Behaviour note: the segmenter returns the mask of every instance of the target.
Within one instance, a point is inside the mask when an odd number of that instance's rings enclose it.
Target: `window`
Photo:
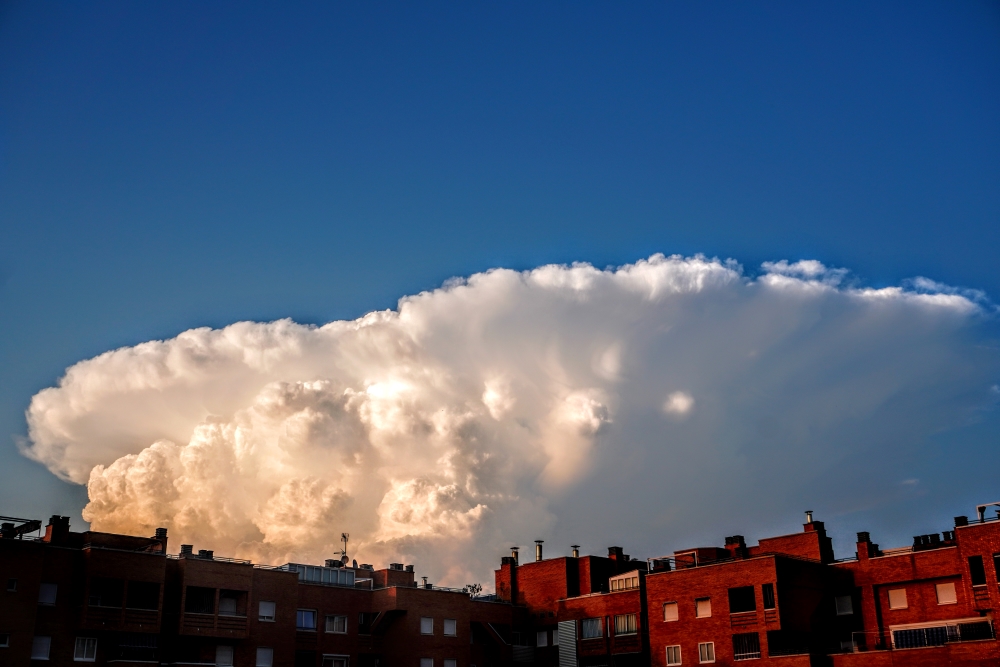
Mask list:
[[[218,645],[216,648],[216,655],[215,664],[219,667],[233,667],[233,647],[226,645]]]
[[[17,588],[17,578],[9,578],[7,582],[7,592],[16,592]]]
[[[993,559],[995,572],[995,574],[1000,582],[1000,553],[998,553],[993,555]],[[16,579],[15,582],[16,585]]]
[[[421,634],[426,635],[433,635],[433,617],[421,617],[420,622],[420,630]]]
[[[666,663],[668,666],[681,665],[681,647],[678,645],[666,646]]]
[[[553,628],[551,646],[559,646],[559,633],[558,628]]]
[[[296,613],[296,626],[298,630],[312,631],[316,631],[316,622],[317,612],[314,610],[298,609]]]
[[[699,663],[710,663],[715,662],[714,642],[698,643],[699,657]]]
[[[970,556],[968,559],[971,581],[972,586],[986,585],[986,578],[985,569],[982,556]]]
[[[599,638],[603,636],[603,626],[601,618],[589,618],[581,620],[581,638],[584,639]]]
[[[348,667],[348,656],[340,655],[323,655],[322,667]]]
[[[96,659],[96,654],[97,638],[77,637],[75,641],[74,661],[94,662]]]
[[[0,633],[0,648],[9,648],[9,634],[5,633]]]
[[[47,636],[35,636],[32,641],[31,658],[33,660],[49,660],[49,656],[51,643],[51,637]]]
[[[889,609],[903,609],[907,608],[907,598],[905,589],[899,588],[901,589],[891,589],[888,591]]]
[[[325,632],[343,634],[347,633],[347,617],[343,615],[328,615],[325,619]]]
[[[763,609],[775,609],[776,605],[775,598],[774,586],[772,583],[762,584]]]
[[[728,589],[728,595],[729,605],[731,614],[756,611],[756,603],[755,592],[753,586],[742,586]]]
[[[835,597],[835,609],[838,616],[853,615],[853,605],[851,596],[847,595],[845,596],[839,596]]]
[[[42,605],[53,605],[56,603],[57,593],[57,585],[50,583],[41,583],[39,589],[39,594],[38,603]]]
[[[213,614],[215,610],[215,589],[211,588],[187,586],[185,596],[185,605],[184,609],[185,613]]]
[[[446,659],[442,662],[444,663],[444,667],[457,667],[457,660],[453,659]]]
[[[544,647],[548,646],[548,630],[541,630],[536,632],[536,647]]]
[[[636,634],[637,630],[637,616],[634,612],[630,614],[621,614],[615,616],[615,635],[623,635]]]
[[[742,660],[759,659],[761,656],[759,634],[755,632],[751,633],[744,633],[733,635],[733,642],[734,660]]]
[[[629,590],[639,588],[639,583],[638,576],[630,577],[612,579],[610,588],[612,592],[623,590]]]
[[[698,618],[702,618],[711,617],[712,613],[711,602],[711,598],[700,598],[695,600],[695,616]]]
[[[97,607],[122,608],[124,589],[124,581],[120,579],[100,577],[91,577],[90,582],[88,600],[88,605]]]
[[[126,607],[130,609],[155,610],[159,609],[159,603],[160,587],[158,583],[148,582],[136,582],[130,581],[127,586],[126,601]]]
[[[666,602],[663,606],[663,618],[664,622],[679,621],[679,610],[677,602]]]
[[[433,658],[421,658],[420,661],[420,667],[433,667]]]
[[[457,636],[457,619],[444,619],[443,628],[443,632],[445,636]]]
[[[957,604],[957,599],[956,588],[954,583],[949,582],[935,585],[937,601],[938,605]]]
[[[258,620],[266,622],[275,622],[275,602],[271,601],[259,601],[259,607]]]
[[[236,616],[245,616],[245,610],[246,592],[233,590],[221,590],[219,597],[219,615]]]
[[[255,667],[272,667],[273,663],[273,649],[268,647],[258,647],[256,650],[256,656]]]

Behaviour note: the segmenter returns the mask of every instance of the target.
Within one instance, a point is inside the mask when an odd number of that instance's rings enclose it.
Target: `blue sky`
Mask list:
[[[628,263],[657,252],[733,257],[752,270],[765,260],[812,258],[849,269],[864,284],[884,287],[918,275],[1000,296],[1000,10],[995,3],[663,4],[616,6],[604,3],[453,5],[369,3],[362,6],[162,3],[13,3],[0,7],[0,418],[3,513],[17,515],[79,514],[87,493],[19,455],[14,440],[27,434],[24,413],[34,393],[55,383],[68,366],[112,348],[173,336],[192,327],[281,318],[316,324],[395,306],[397,299],[494,266],[524,269],[551,262],[588,261],[599,267]],[[940,437],[958,457],[994,461],[999,421],[990,414]],[[974,476],[942,488],[943,516],[959,512],[996,486]],[[927,477],[941,463],[929,458],[914,474]]]

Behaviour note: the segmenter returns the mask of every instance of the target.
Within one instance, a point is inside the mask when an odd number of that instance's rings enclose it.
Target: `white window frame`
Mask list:
[[[679,603],[674,601],[663,602],[663,622],[675,622],[679,621]],[[668,608],[673,609],[672,618],[668,618],[667,612]]]
[[[56,603],[58,592],[58,585],[53,583],[41,583],[39,586],[39,593],[38,604],[46,606],[54,606]]]
[[[938,605],[949,605],[958,603],[956,586],[954,582],[943,582],[935,585],[936,600]],[[942,595],[942,590],[946,591],[946,595]]]
[[[257,647],[255,654],[255,667],[273,667],[273,648],[269,647]]]
[[[889,610],[899,610],[908,608],[908,602],[906,590],[905,588],[896,588],[887,590],[888,604]],[[893,598],[896,597],[896,604],[893,603]],[[902,604],[899,604],[900,600],[900,595]]]
[[[50,659],[51,643],[51,636],[36,636],[32,638],[31,660],[42,660],[47,661]]]
[[[420,634],[422,635],[429,636],[434,634],[434,621],[433,617],[420,617]]]
[[[836,596],[834,601],[836,614],[838,616],[842,616],[853,615],[853,601],[851,595],[845,595],[843,596]]]
[[[272,601],[265,601],[259,601],[258,610],[258,621],[263,622],[275,622],[276,608],[276,603]],[[269,604],[269,613],[266,613]]]
[[[74,647],[74,662],[95,662],[96,658],[97,638],[89,637],[76,637]]]
[[[712,605],[710,597],[695,598],[695,618],[710,618],[712,615]],[[702,609],[702,604],[704,604],[707,609],[707,614],[701,613]]]
[[[216,645],[215,665],[218,667],[233,667],[235,654],[234,648],[232,645],[224,644]]]
[[[714,663],[716,660],[714,646],[714,642],[701,642],[698,644],[699,664],[705,664]],[[703,659],[704,652],[702,647],[707,647],[707,651],[711,654],[709,659]]]
[[[329,614],[331,615],[326,615],[324,623],[324,633],[341,634],[347,634],[347,616],[340,614]],[[342,629],[337,629],[339,619]]]
[[[682,660],[681,645],[670,645],[666,647],[666,664],[668,667],[672,667],[682,664]],[[676,649],[676,661],[671,661],[671,649]]]
[[[333,667],[339,661],[343,660],[343,667],[349,667],[349,655],[343,654],[322,654],[321,661],[322,667],[326,667],[328,666]]]
[[[445,618],[443,622],[443,635],[450,637],[457,637],[458,633],[457,619],[451,619]],[[451,630],[449,633],[449,626]]]

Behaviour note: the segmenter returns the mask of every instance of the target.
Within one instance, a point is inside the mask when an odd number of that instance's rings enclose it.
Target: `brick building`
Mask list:
[[[866,532],[859,533],[854,556],[837,560],[823,523],[808,516],[801,532],[764,539],[751,546],[740,536],[725,537],[723,546],[680,549],[665,557],[635,560],[615,546],[604,556],[573,554],[545,559],[538,541],[533,561],[521,563],[516,547],[495,573],[496,595],[477,596],[414,581],[413,567],[394,563],[383,569],[328,559],[323,566],[289,563],[276,568],[225,558],[184,545],[176,556],[168,553],[165,529],[148,538],[92,532],[73,533],[64,517],[52,517],[41,538],[24,539],[42,523],[9,519],[0,532],[0,639],[0,665],[94,663],[316,667],[496,667],[534,664],[543,667],[662,667],[697,664],[854,667],[961,665],[972,667],[1000,664],[1000,650],[992,623],[1000,602],[1000,520],[986,518],[986,506],[979,506],[976,518],[956,517],[954,530],[915,537],[911,547],[882,550]]]

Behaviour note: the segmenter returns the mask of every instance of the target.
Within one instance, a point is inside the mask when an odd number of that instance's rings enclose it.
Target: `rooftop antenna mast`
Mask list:
[[[343,544],[343,548],[341,552],[342,556],[342,561],[346,563],[348,559],[347,557],[348,553],[347,551],[347,547],[349,539],[349,533],[344,532],[341,536],[341,541]]]

